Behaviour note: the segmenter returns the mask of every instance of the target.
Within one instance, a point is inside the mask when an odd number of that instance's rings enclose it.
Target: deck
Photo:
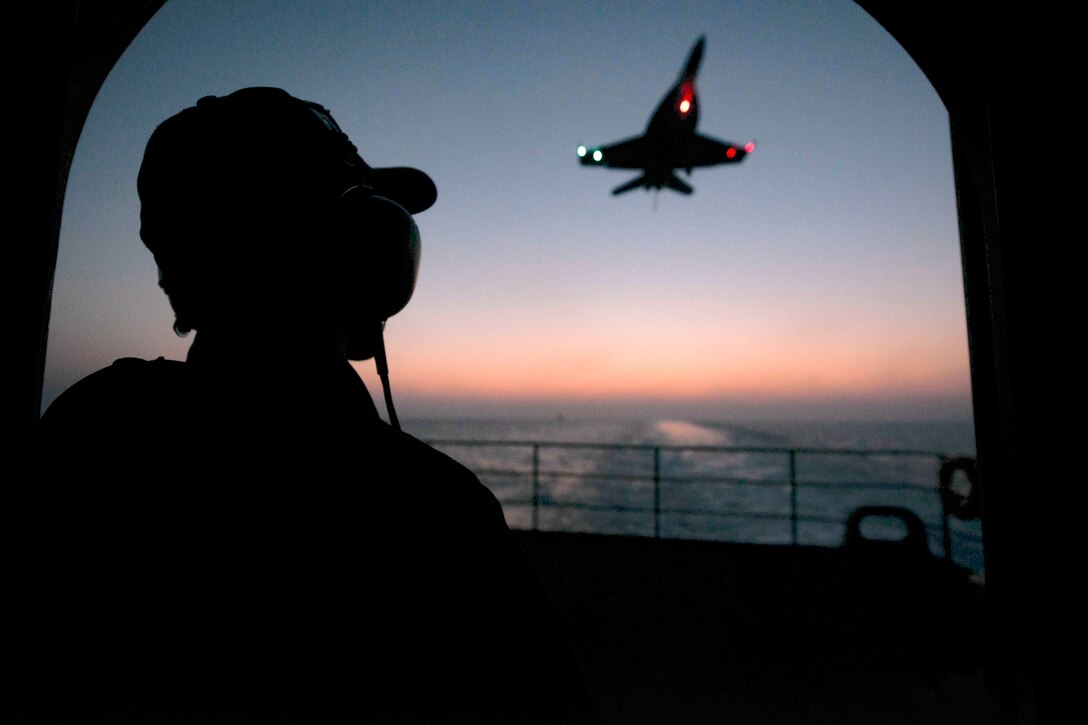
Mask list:
[[[917,554],[895,544],[845,548],[781,546],[515,530],[515,536],[548,595],[589,684],[604,723],[823,723],[961,724],[992,722],[992,706],[983,681],[984,650],[983,589],[969,578],[967,571],[937,557]],[[529,633],[524,646],[534,646]]]

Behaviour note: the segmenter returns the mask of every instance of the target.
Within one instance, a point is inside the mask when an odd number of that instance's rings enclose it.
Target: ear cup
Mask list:
[[[375,332],[380,332],[382,323],[405,307],[413,294],[418,273],[421,248],[419,230],[412,217],[403,207],[388,199],[373,195],[361,187],[352,187],[340,198],[333,210],[332,229],[332,251],[330,262],[331,293],[340,327],[346,337],[345,346],[349,359],[361,360],[374,356]]]

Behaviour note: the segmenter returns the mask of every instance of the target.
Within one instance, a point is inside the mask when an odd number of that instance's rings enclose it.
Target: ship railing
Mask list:
[[[682,534],[663,534],[662,524],[664,517],[695,517],[788,523],[788,544],[801,545],[800,527],[805,524],[828,526],[844,525],[850,510],[838,517],[802,511],[799,496],[806,491],[858,491],[901,492],[932,499],[922,520],[928,534],[940,542],[941,555],[953,560],[953,538],[980,545],[980,535],[950,526],[950,514],[941,504],[937,489],[938,471],[949,455],[931,450],[638,444],[519,440],[430,439],[426,442],[462,460],[486,485],[490,485],[504,508],[529,508],[528,522],[511,521],[511,528],[543,530],[541,514],[547,511],[584,511],[650,519],[652,534],[653,538],[687,538]],[[773,511],[670,504],[669,498],[691,500],[690,496],[677,496],[677,490],[714,486],[769,487],[784,492],[788,501],[784,511]],[[838,457],[879,462],[913,460],[914,480],[852,480],[849,475],[814,478],[799,475],[803,460]],[[678,457],[756,455],[779,463],[769,467],[783,475],[761,476],[722,475],[704,467],[696,474],[674,471]],[[638,488],[644,501],[635,495],[604,503],[557,495],[547,484],[560,480],[600,483]],[[588,453],[645,455],[641,463],[625,460],[622,467],[566,468],[544,463],[545,453],[561,454],[567,450]],[[494,481],[528,481],[528,496],[511,496],[509,490],[525,486],[494,486]],[[504,455],[472,455],[473,449],[505,450]],[[547,527],[551,530],[564,530],[561,524]],[[494,465],[496,458],[511,465]]]

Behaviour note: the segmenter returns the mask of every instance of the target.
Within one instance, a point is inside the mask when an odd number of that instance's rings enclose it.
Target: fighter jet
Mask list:
[[[692,49],[677,83],[666,95],[651,118],[644,134],[609,145],[592,147],[579,146],[577,152],[581,165],[642,170],[642,175],[613,189],[613,196],[639,187],[660,189],[666,187],[684,194],[691,194],[694,188],[676,176],[675,170],[684,169],[690,177],[693,168],[741,161],[756,148],[753,140],[743,146],[695,133],[699,109],[694,83],[705,45],[705,36],[701,36]]]

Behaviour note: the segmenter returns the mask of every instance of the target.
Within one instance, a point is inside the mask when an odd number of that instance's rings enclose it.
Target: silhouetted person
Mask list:
[[[527,572],[494,497],[462,465],[383,422],[349,361],[382,354],[381,323],[405,305],[414,285],[419,239],[411,216],[435,202],[435,186],[422,171],[368,167],[325,109],[276,89],[256,88],[201,102],[162,123],[149,141],[139,176],[142,240],[153,253],[180,332],[197,331],[186,361],[124,359],[82,380],[57,399],[40,421],[35,448],[36,470],[4,508],[3,573],[7,596],[5,709],[18,717],[93,722],[581,722],[589,711],[587,693],[533,577]]]

